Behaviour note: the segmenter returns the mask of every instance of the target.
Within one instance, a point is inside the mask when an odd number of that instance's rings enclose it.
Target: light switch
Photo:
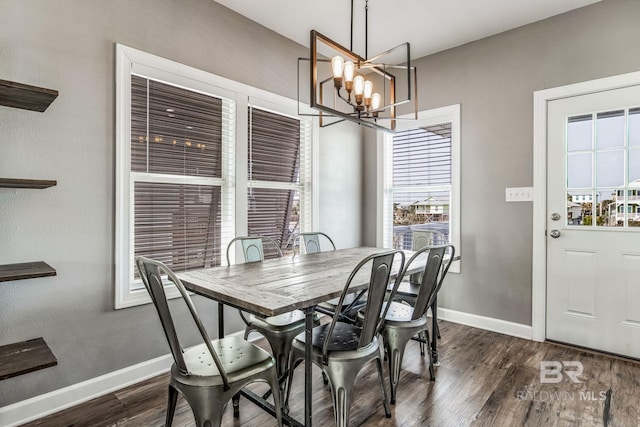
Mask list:
[[[506,202],[518,202],[533,201],[533,187],[516,187],[512,188],[506,188]]]

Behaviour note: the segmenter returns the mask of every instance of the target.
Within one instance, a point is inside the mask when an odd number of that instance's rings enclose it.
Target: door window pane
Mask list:
[[[624,186],[624,150],[616,150],[612,151],[598,152],[596,156],[596,163],[597,187],[613,187]]]
[[[640,146],[640,108],[634,108],[629,111],[628,123],[629,141],[628,146]]]
[[[592,146],[592,136],[593,122],[592,115],[583,115],[581,116],[572,117],[568,119],[567,134],[567,151],[571,152],[574,151],[578,151],[591,150]]]
[[[593,196],[591,192],[570,192],[567,193],[567,225],[574,226],[592,226],[592,218]]]
[[[593,183],[592,172],[592,153],[578,153],[576,154],[569,154],[567,158],[567,188],[591,188]]]
[[[624,190],[614,189],[599,189],[597,193],[596,216],[596,226],[603,227],[620,227],[624,225]]]
[[[625,131],[625,111],[623,110],[601,113],[597,114],[596,133],[596,148],[600,149],[620,147],[624,147]]]
[[[628,165],[629,169],[629,185],[633,187],[640,187],[640,149],[629,149],[628,153],[629,157],[629,161]]]
[[[628,210],[627,208],[628,216],[628,227],[640,227],[640,185],[638,189],[628,190],[627,202]]]

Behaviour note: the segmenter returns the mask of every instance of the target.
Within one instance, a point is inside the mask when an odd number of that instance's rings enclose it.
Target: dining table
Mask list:
[[[305,378],[304,385],[305,407],[303,424],[287,415],[284,421],[290,425],[312,427],[312,411],[311,338],[315,308],[318,304],[340,296],[347,280],[353,269],[361,260],[370,255],[389,250],[375,247],[356,247],[309,254],[299,254],[256,262],[213,267],[188,271],[176,274],[187,290],[235,308],[263,317],[275,316],[295,310],[302,310],[305,314]],[[264,409],[274,414],[273,407],[262,398],[248,391],[243,391],[243,395]],[[367,288],[369,277],[365,272],[351,283],[350,291],[356,292]],[[391,276],[396,277],[400,269],[400,256],[395,256]],[[224,324],[223,310],[219,310],[219,337],[224,336]],[[413,268],[416,272],[424,267],[424,263],[416,262]],[[414,252],[404,251],[407,258]]]

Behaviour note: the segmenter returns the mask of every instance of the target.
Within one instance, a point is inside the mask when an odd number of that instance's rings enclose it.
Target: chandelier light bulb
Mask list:
[[[352,61],[348,61],[344,63],[344,78],[345,82],[353,82],[354,78],[354,73],[355,67],[354,69],[354,64]]]
[[[364,87],[364,79],[363,77],[358,75],[359,76],[355,76],[354,81],[354,87],[355,95],[357,96],[361,96],[363,95]]]
[[[361,111],[364,107],[361,105],[363,100],[364,82],[364,78],[359,75],[354,78],[354,85],[355,99],[357,106],[356,110]]]
[[[336,55],[338,56],[333,57],[331,63],[333,72],[334,86],[339,89],[342,85],[342,78],[343,72],[344,60],[341,55]]]
[[[368,99],[370,99],[372,95],[373,87],[372,82],[368,80],[367,79],[364,83],[364,88],[363,92],[365,100]]]
[[[380,94],[376,92],[377,93],[373,93],[371,97],[371,105],[372,109],[377,110],[379,107],[380,109],[381,101],[381,96]]]

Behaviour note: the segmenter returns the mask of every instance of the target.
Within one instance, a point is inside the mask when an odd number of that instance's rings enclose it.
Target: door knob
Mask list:
[[[561,234],[559,230],[558,230],[555,229],[550,232],[550,236],[553,238],[556,238],[560,237]]]

